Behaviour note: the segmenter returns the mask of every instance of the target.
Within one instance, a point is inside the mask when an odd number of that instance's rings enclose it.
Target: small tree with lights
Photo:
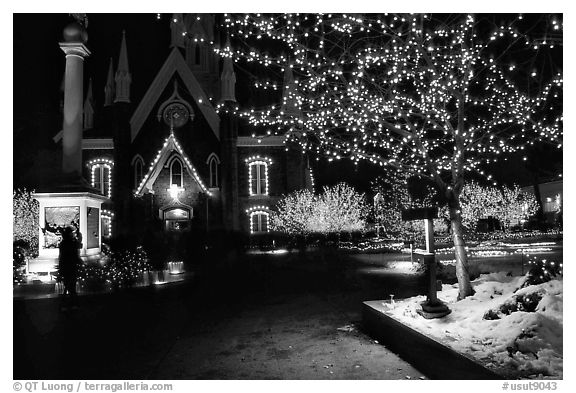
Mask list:
[[[280,199],[276,206],[276,211],[272,212],[270,219],[270,224],[272,229],[285,232],[292,235],[305,235],[310,233],[310,221],[314,215],[315,196],[311,191],[304,189],[292,193]]]
[[[376,226],[382,228],[387,236],[396,237],[400,237],[406,240],[411,240],[418,237],[423,239],[424,233],[424,228],[420,222],[414,221],[402,221],[402,211],[408,209],[434,206],[433,197],[433,190],[427,189],[427,195],[422,198],[416,198],[411,195],[408,188],[408,180],[403,174],[397,175],[379,176],[371,182],[371,187],[372,191],[375,195],[372,210],[373,216]],[[434,219],[434,227],[437,230],[443,227],[442,222],[444,218]]]
[[[276,210],[271,215],[271,228],[278,231],[283,231],[293,235],[307,235],[313,233],[325,234],[330,233],[356,232],[364,229],[369,208],[366,204],[364,195],[359,193],[345,183],[340,183],[334,186],[325,186],[321,195],[315,195],[307,190],[300,190],[283,197],[277,204]]]
[[[476,230],[479,220],[483,218],[492,217],[496,217],[502,202],[502,194],[500,190],[492,186],[484,186],[474,181],[465,183],[460,196],[461,215],[463,226],[472,232]]]
[[[463,233],[461,199],[465,177],[472,174],[489,176],[485,167],[502,159],[506,153],[521,151],[531,144],[547,141],[561,147],[562,123],[562,74],[554,68],[554,60],[561,56],[562,24],[559,16],[546,15],[510,16],[469,15],[317,14],[249,15],[225,15],[223,24],[228,30],[233,45],[214,49],[220,54],[242,62],[250,62],[264,69],[251,75],[283,78],[282,102],[237,111],[253,125],[265,126],[272,132],[286,134],[287,141],[297,141],[309,153],[327,156],[329,160],[347,158],[356,163],[365,160],[387,171],[393,171],[430,180],[447,202],[455,251],[460,300],[473,293],[469,278]],[[261,80],[259,76],[255,83],[257,87],[276,88],[280,83]]]
[[[13,191],[13,242],[18,242],[26,248],[30,256],[36,256],[38,253],[39,231],[38,214],[39,204],[32,196],[32,192],[25,189]]]
[[[513,222],[520,223],[536,213],[539,207],[537,200],[533,194],[522,192],[518,185],[514,185],[513,187],[503,187],[501,191],[501,203],[497,206],[495,214],[502,224],[505,230],[509,228]]]
[[[313,219],[310,223],[310,227],[311,231],[321,233],[331,233],[354,232],[360,231],[364,229],[366,222],[366,218],[368,211],[364,195],[356,191],[350,186],[344,183],[340,183],[330,187],[324,187],[322,194],[318,197],[315,205]]]

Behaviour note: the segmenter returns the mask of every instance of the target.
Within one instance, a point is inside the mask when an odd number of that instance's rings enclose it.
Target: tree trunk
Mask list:
[[[463,238],[463,231],[460,206],[458,196],[452,194],[449,203],[449,209],[451,228],[453,238],[456,262],[456,275],[457,277],[459,290],[458,295],[458,300],[462,300],[466,297],[474,294],[470,281],[468,270],[467,256],[465,248],[465,244]]]

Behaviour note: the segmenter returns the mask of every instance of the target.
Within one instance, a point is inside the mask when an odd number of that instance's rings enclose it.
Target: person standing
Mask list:
[[[81,245],[79,241],[74,235],[74,229],[71,227],[67,227],[63,230],[62,239],[59,245],[59,270],[64,286],[64,304],[61,310],[67,310],[67,307],[77,308],[77,298],[76,285],[78,277],[78,267],[81,262],[79,252]]]

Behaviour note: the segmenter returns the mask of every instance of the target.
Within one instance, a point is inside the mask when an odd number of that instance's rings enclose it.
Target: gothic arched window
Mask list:
[[[215,153],[213,153],[208,157],[207,162],[209,170],[209,188],[218,188],[219,186],[219,166],[220,162],[218,158]]]
[[[172,162],[170,166],[170,178],[171,180],[170,185],[175,185],[179,187],[183,187],[183,169],[181,161],[177,158],[175,158]]]
[[[143,177],[143,165],[144,167],[143,161],[141,157],[137,156],[133,162],[134,176],[134,188],[137,189],[142,181]]]

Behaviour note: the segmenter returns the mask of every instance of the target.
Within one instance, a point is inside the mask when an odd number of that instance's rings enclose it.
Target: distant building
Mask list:
[[[534,186],[527,186],[522,188],[523,192],[534,194],[536,197],[540,196],[540,201],[546,222],[551,223],[556,223],[562,214],[563,208],[563,180],[558,180],[556,181],[551,181],[538,184],[538,190],[534,190]]]
[[[269,213],[282,194],[312,186],[312,175],[306,156],[299,151],[286,148],[283,136],[252,138],[253,131],[248,125],[240,125],[229,109],[242,105],[236,101],[234,62],[229,58],[222,60],[215,54],[208,42],[220,43],[221,48],[229,44],[216,29],[215,16],[207,14],[185,15],[178,14],[173,16],[171,50],[153,80],[132,80],[132,70],[140,66],[129,61],[130,31],[123,35],[117,60],[110,59],[107,79],[104,86],[89,85],[84,104],[82,150],[84,176],[98,192],[110,199],[103,206],[101,217],[102,237],[110,237],[117,230],[150,228],[163,231],[212,230],[223,229],[250,233],[267,232],[269,228]],[[131,95],[132,83],[146,84],[148,89],[140,101],[134,102]],[[104,89],[104,101],[95,104],[92,93],[96,89]],[[287,72],[285,84],[293,83],[291,72]],[[61,143],[62,132],[54,137],[55,143]],[[183,29],[196,39],[184,38]],[[222,107],[216,112],[216,102]]]

